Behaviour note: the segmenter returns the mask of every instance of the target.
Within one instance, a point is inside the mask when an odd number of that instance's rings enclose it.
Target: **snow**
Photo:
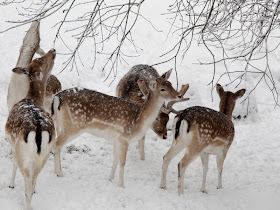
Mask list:
[[[113,161],[112,142],[86,134],[81,135],[62,149],[62,169],[65,177],[57,177],[54,173],[54,163],[52,153],[37,180],[36,191],[31,202],[33,209],[71,210],[86,209],[198,209],[233,210],[237,209],[246,210],[250,209],[259,210],[268,209],[275,210],[280,208],[280,140],[280,131],[279,127],[280,117],[280,109],[275,106],[273,98],[265,83],[261,82],[256,90],[255,98],[258,106],[258,112],[243,119],[234,121],[235,129],[235,137],[224,164],[223,177],[223,189],[216,190],[217,176],[216,161],[214,156],[210,156],[206,187],[209,194],[204,194],[199,191],[202,180],[202,169],[199,157],[187,168],[185,179],[184,194],[178,197],[177,190],[178,179],[177,170],[177,165],[182,157],[183,153],[175,157],[170,164],[167,174],[167,189],[163,190],[159,188],[161,177],[162,158],[171,146],[172,134],[169,130],[167,140],[160,139],[150,129],[147,133],[145,146],[146,160],[141,162],[139,152],[135,144],[130,145],[127,157],[124,180],[125,188],[117,187],[118,172],[112,182],[108,181],[109,175]],[[165,17],[160,16],[168,6],[168,2],[155,0],[145,2],[143,6],[143,12],[156,27],[164,32],[155,32],[152,27],[144,27],[145,21],[141,20],[135,29],[136,35],[134,39],[143,50],[138,52],[140,57],[128,57],[125,63],[119,64],[117,78],[112,82],[112,76],[104,82],[104,74],[100,72],[106,60],[101,56],[96,61],[96,67],[91,71],[91,56],[88,49],[84,48],[80,50],[80,56],[83,60],[84,66],[80,68],[79,75],[74,71],[67,69],[60,74],[65,57],[60,54],[64,49],[60,42],[53,46],[53,42],[56,31],[52,26],[57,22],[55,17],[41,22],[41,48],[47,51],[54,46],[58,52],[52,73],[61,81],[63,89],[74,87],[90,88],[113,96],[118,82],[132,66],[138,64],[153,64],[162,61],[158,56],[167,51],[176,38],[176,33],[167,40],[168,26]],[[25,205],[24,186],[22,175],[17,171],[14,190],[8,187],[12,172],[12,157],[10,153],[10,146],[5,139],[4,128],[8,114],[7,101],[7,92],[12,70],[15,66],[22,40],[30,25],[28,25],[0,34],[1,46],[0,53],[1,57],[0,98],[0,195],[1,209],[14,210],[23,209]],[[191,100],[174,105],[175,109],[182,109],[192,106],[204,106],[218,110],[219,98],[214,88],[212,101],[211,86],[206,85],[211,81],[213,70],[211,66],[201,66],[193,64],[200,60],[206,60],[211,56],[198,46],[192,46],[184,61],[177,68],[180,88],[182,84],[189,83],[190,87],[186,94]],[[17,20],[16,4],[10,6],[0,7],[0,31],[9,25],[5,21],[13,17]],[[272,72],[279,77],[279,63],[277,59],[279,52],[272,52],[275,58],[270,60]],[[173,67],[173,63],[155,66],[160,75]],[[224,71],[223,65],[217,65],[217,76],[221,75]],[[241,63],[232,64],[232,70],[244,68]],[[176,78],[173,70],[169,80],[176,85]],[[171,128],[174,115],[172,115],[167,127]],[[137,54],[134,50],[128,48],[128,53]],[[237,101],[236,108],[240,105]],[[236,90],[243,88],[239,86]],[[229,86],[224,89],[229,90]]]

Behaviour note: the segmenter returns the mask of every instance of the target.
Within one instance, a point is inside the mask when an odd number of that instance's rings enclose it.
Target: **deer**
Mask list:
[[[18,67],[13,69],[13,72],[17,74],[25,74],[29,79],[29,89],[26,97],[14,105],[9,114],[5,127],[5,132],[6,138],[12,148],[12,152],[14,159],[12,176],[9,187],[14,189],[14,185],[17,168],[19,168],[22,175],[23,175],[25,186],[26,209],[29,210],[33,193],[35,192],[36,181],[39,174],[46,162],[49,154],[52,150],[55,138],[55,129],[53,121],[49,113],[46,112],[43,108],[46,83],[54,64],[54,60],[56,56],[56,51],[52,49],[42,57],[35,59],[25,68]]]
[[[217,189],[222,189],[222,174],[224,161],[234,138],[235,132],[232,120],[232,113],[235,106],[236,100],[242,97],[246,91],[244,88],[234,93],[229,91],[224,91],[223,87],[219,84],[216,84],[216,89],[220,98],[219,112],[209,108],[197,106],[191,107],[181,111],[172,110],[172,112],[177,113],[174,119],[172,128],[173,134],[173,141],[170,148],[163,158],[162,175],[160,187],[165,190],[166,186],[166,176],[168,167],[173,157],[174,157],[184,149],[186,149],[186,153],[178,164],[178,195],[183,194],[184,180],[184,176],[186,169],[192,161],[196,159],[197,156],[200,156],[203,169],[203,177],[201,189],[201,192],[208,193],[205,187],[207,178],[209,154],[216,155],[218,174],[218,182]],[[167,105],[172,108],[172,103]]]
[[[112,168],[108,180],[113,181],[117,165],[119,164],[119,175],[118,186],[124,187],[124,169],[128,147],[131,142],[136,141],[143,137],[147,130],[149,129],[156,118],[161,107],[164,102],[170,100],[181,99],[181,94],[175,90],[167,79],[171,73],[171,69],[161,76],[149,82],[149,92],[144,103],[140,104],[129,100],[108,95],[92,90],[81,88],[73,88],[66,90],[60,92],[54,96],[52,107],[52,116],[55,126],[57,134],[56,142],[54,148],[54,160],[55,172],[59,178],[63,176],[61,166],[60,154],[63,146],[81,134],[86,132],[95,136],[113,141],[113,156],[114,158]],[[144,81],[140,79],[137,84],[144,88]]]
[[[154,80],[159,77],[157,70],[151,66],[147,65],[140,64],[134,66],[129,70],[127,74],[125,74],[119,82],[116,88],[116,96],[130,100],[140,104],[144,103],[148,93],[147,85],[148,85],[150,81]],[[163,105],[158,113],[158,115],[152,125],[152,129],[159,137],[163,139],[167,139],[167,124],[169,120],[169,115],[171,112],[163,103]],[[140,154],[140,159],[145,161],[145,152],[144,148],[145,142],[145,135],[138,142],[138,146]],[[189,85],[183,85],[180,92],[183,97],[188,89]],[[141,87],[141,90],[137,82],[140,79],[142,79],[146,85]],[[175,102],[180,102],[186,100],[182,98],[181,100]]]
[[[40,56],[44,56],[45,52],[40,47],[40,35],[39,31],[40,23],[39,21],[34,21],[31,25],[24,38],[23,43],[20,49],[19,55],[16,67],[25,68],[30,64],[35,53],[39,54]],[[27,96],[29,89],[29,77],[25,74],[18,74],[12,71],[12,74],[8,89],[7,99],[8,111],[10,112],[15,104],[23,99]],[[47,82],[45,94],[45,99],[44,109],[50,113],[52,99],[53,95],[61,90],[61,84],[59,80],[53,75],[48,78]]]

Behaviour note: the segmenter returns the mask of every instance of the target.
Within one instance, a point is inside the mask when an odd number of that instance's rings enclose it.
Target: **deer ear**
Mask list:
[[[140,90],[144,96],[147,96],[149,92],[145,83],[142,79],[138,79],[137,83],[139,87]]]
[[[155,90],[157,86],[157,82],[155,80],[151,80],[153,81],[150,81],[149,86],[150,90],[153,91]]]
[[[28,75],[28,72],[26,68],[21,67],[17,67],[12,70],[14,73],[20,74],[24,74]]]
[[[224,93],[224,91],[223,87],[219,84],[217,84],[216,87],[217,92],[220,98],[221,98]]]
[[[171,68],[170,70],[164,73],[161,77],[165,79],[166,80],[168,80],[171,74],[172,70]]]
[[[233,96],[234,100],[238,100],[236,99],[240,98],[245,94],[246,90],[247,89],[242,89],[240,90],[235,93],[234,94]]]

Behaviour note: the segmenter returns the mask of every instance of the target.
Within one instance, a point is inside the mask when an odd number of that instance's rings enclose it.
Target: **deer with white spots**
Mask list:
[[[116,89],[116,93],[117,97],[125,98],[125,99],[133,101],[137,103],[141,104],[145,102],[145,98],[148,94],[148,90],[144,86],[141,91],[137,81],[142,78],[143,82],[148,85],[150,81],[154,80],[159,77],[157,70],[151,66],[147,65],[139,64],[141,65],[136,65],[131,68],[128,73],[124,75],[122,79],[119,82]],[[155,120],[152,125],[152,129],[159,137],[163,139],[167,139],[167,124],[169,120],[169,114],[171,111],[164,104],[160,110]],[[140,156],[141,160],[145,160],[144,143],[145,145],[145,134],[138,142],[139,152],[140,150]],[[180,91],[180,95],[184,96],[188,88],[188,85],[183,85]],[[186,100],[182,98],[181,100],[177,101],[178,102]]]
[[[26,68],[30,64],[35,53],[39,54],[39,55],[44,57],[45,53],[40,47],[40,35],[39,31],[40,23],[39,21],[34,21],[31,25],[24,38],[23,43],[21,47],[16,67],[22,68]],[[25,74],[18,74],[13,71],[8,89],[7,100],[8,109],[10,112],[14,105],[27,96],[29,89],[29,77]],[[61,83],[54,75],[50,75],[47,81],[46,89],[45,94],[44,109],[50,113],[52,99],[54,94],[61,91]]]
[[[26,98],[15,104],[9,114],[5,128],[6,138],[11,146],[14,159],[13,170],[11,181],[9,187],[14,188],[15,179],[17,167],[19,168],[24,178],[26,202],[26,209],[30,209],[31,198],[34,192],[37,177],[44,165],[53,146],[55,135],[54,125],[50,114],[43,110],[44,98],[47,80],[54,64],[54,60],[56,55],[55,50],[51,50],[42,57],[34,60],[25,68],[16,68],[12,71],[17,74],[25,74],[29,79],[29,90]]]
[[[122,98],[115,97],[91,90],[85,89],[74,88],[60,92],[54,97],[53,101],[52,112],[57,134],[56,143],[54,149],[55,172],[58,176],[62,176],[60,155],[63,145],[85,132],[89,133],[93,135],[113,141],[113,150],[114,160],[110,175],[109,180],[113,180],[116,168],[119,162],[119,180],[118,185],[124,188],[124,169],[128,147],[131,142],[136,141],[143,137],[146,132],[152,125],[163,103],[167,100],[181,99],[181,95],[173,88],[171,83],[167,81],[170,71],[169,71],[154,80],[150,81],[149,86],[150,90],[144,103],[141,104]],[[143,80],[137,80],[142,89],[145,85]]]
[[[161,188],[166,189],[166,176],[168,167],[173,157],[179,153],[184,149],[186,149],[186,153],[179,163],[178,166],[178,193],[182,195],[184,184],[184,175],[187,167],[196,157],[200,155],[203,169],[203,177],[201,191],[207,193],[205,186],[206,184],[206,178],[208,167],[209,154],[217,155],[218,181],[217,189],[222,188],[222,176],[223,164],[230,146],[234,138],[235,131],[234,130],[234,126],[232,122],[232,113],[237,99],[242,97],[246,90],[242,89],[234,93],[224,90],[221,85],[217,84],[216,88],[220,99],[220,112],[208,108],[196,106],[195,107],[191,107],[179,112],[173,110],[173,112],[177,113],[173,123],[173,141],[171,147],[163,158]]]

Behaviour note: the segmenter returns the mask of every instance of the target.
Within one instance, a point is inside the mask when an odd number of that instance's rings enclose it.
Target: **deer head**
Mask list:
[[[232,117],[232,113],[234,109],[236,102],[236,100],[240,98],[245,94],[246,90],[244,89],[238,90],[238,91],[234,93],[229,91],[224,91],[223,87],[219,84],[217,84],[216,87],[217,92],[220,98],[220,105],[219,103],[220,112],[224,113],[225,114],[231,118]]]
[[[43,105],[45,92],[46,88],[46,82],[50,75],[52,68],[54,64],[54,60],[56,55],[56,51],[53,49],[43,56],[43,57],[35,59],[25,68],[18,67],[13,69],[13,72],[19,74],[24,74],[28,76],[29,78],[30,86],[29,91],[27,95],[27,97],[31,97],[35,99],[40,105],[41,106]]]

